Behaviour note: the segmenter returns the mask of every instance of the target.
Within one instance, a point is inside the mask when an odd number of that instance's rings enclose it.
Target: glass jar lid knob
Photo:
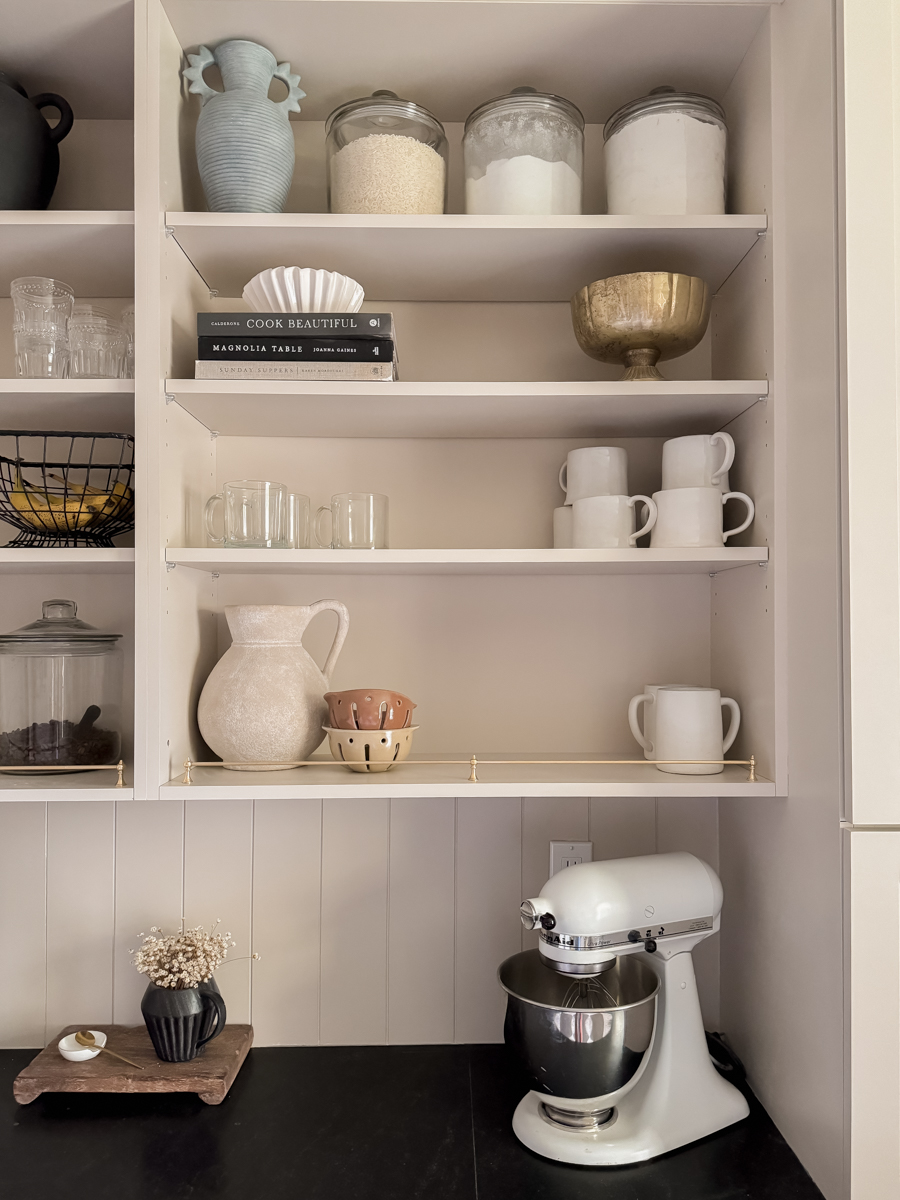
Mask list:
[[[77,605],[74,601],[57,599],[42,602],[42,616],[44,620],[73,620],[77,615]]]

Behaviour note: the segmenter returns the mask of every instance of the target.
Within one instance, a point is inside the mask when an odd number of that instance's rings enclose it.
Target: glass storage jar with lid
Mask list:
[[[667,87],[654,88],[649,94],[620,107],[606,122],[604,133],[608,210],[609,214],[640,215],[717,214],[725,213],[727,131],[724,109],[712,98]]]
[[[118,645],[121,634],[104,632],[78,619],[76,604],[70,600],[54,599],[43,602],[42,618],[0,637],[0,767],[53,767],[106,765],[118,761],[121,750],[122,655]]]
[[[466,192],[466,212],[472,214],[533,215],[559,214],[580,215],[582,208],[584,118],[578,108],[567,99],[523,86],[506,95],[490,100],[473,111],[466,121],[463,145]]]
[[[326,122],[326,146],[329,209],[332,213],[379,214],[442,214],[446,203],[448,146],[443,126],[426,108],[398,97],[392,91],[380,90],[370,96],[345,103],[332,112]]]

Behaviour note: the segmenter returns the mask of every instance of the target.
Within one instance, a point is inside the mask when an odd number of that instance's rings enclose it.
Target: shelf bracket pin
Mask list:
[[[165,395],[165,402],[167,406],[175,402],[176,398],[174,394],[166,392]]]
[[[768,562],[766,561],[759,561],[758,563],[758,567],[763,568],[767,568],[768,566]]]
[[[220,433],[216,430],[210,430],[210,440],[216,440]]]
[[[169,225],[165,225],[164,228],[166,238],[170,238],[174,237],[175,233],[175,228]]]
[[[123,760],[120,759],[116,765],[117,773],[117,781],[115,785],[116,788],[124,788],[124,769],[125,765]]]
[[[220,573],[218,572],[212,572],[211,575],[211,579],[216,580],[220,577]]]
[[[166,568],[167,572],[171,572],[176,568],[177,564],[173,562],[166,562]]]
[[[474,754],[470,760],[471,772],[468,781],[476,783],[478,782],[477,773],[478,760]]]
[[[709,572],[709,578],[714,580],[717,576],[718,572]]]
[[[190,786],[193,783],[192,776],[193,761],[189,759],[184,762],[185,773],[182,780],[182,784]]]
[[[218,289],[214,289],[210,288],[209,291],[209,297],[211,300],[217,298],[220,294]]]
[[[757,782],[755,756],[751,754],[749,762],[749,770],[747,782],[753,783]]]

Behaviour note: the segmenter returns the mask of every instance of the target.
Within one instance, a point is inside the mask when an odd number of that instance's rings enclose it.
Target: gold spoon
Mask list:
[[[75,1039],[78,1044],[86,1047],[103,1051],[138,1069],[144,1070],[144,1067],[110,1050],[104,1046],[101,1047],[96,1041],[92,1033],[88,1030],[75,1032]]]

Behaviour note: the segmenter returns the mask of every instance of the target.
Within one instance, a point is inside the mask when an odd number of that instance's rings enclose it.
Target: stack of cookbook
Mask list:
[[[197,313],[198,354],[195,372],[196,379],[214,380],[395,381],[398,377],[393,318],[391,313],[219,313]]]

